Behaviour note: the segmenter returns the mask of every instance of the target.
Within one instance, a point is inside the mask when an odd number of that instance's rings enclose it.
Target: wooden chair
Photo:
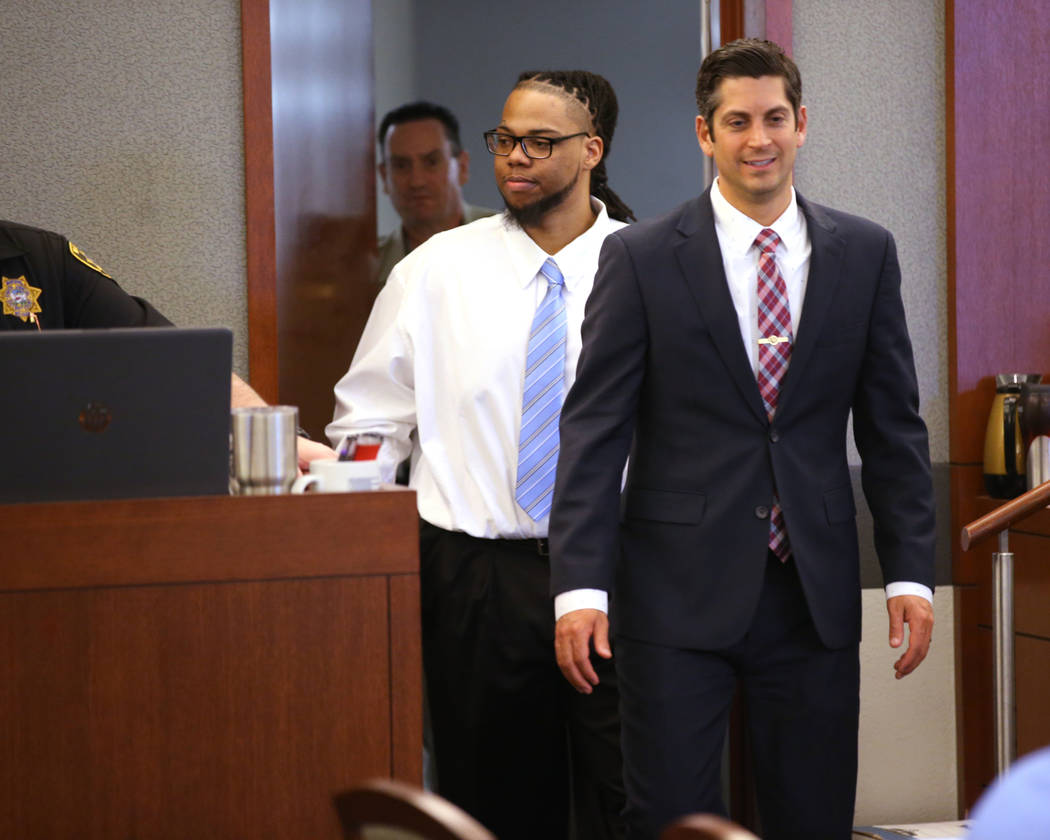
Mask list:
[[[388,779],[376,779],[334,796],[334,803],[347,840],[361,840],[363,825],[378,826],[410,832],[427,840],[497,840],[494,836],[479,823],[461,809],[439,796],[408,784]]]
[[[671,823],[661,834],[660,840],[760,840],[755,835],[731,821],[718,816],[707,814],[692,814],[678,819]]]

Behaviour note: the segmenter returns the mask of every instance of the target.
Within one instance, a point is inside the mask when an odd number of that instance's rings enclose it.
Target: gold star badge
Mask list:
[[[0,278],[0,298],[3,314],[19,317],[23,322],[27,321],[32,314],[43,312],[37,300],[43,290],[30,286],[24,275],[13,279],[5,277]]]
[[[107,273],[96,263],[91,259],[80,249],[73,243],[69,241],[69,249],[72,256],[83,264],[112,280],[113,278]]]

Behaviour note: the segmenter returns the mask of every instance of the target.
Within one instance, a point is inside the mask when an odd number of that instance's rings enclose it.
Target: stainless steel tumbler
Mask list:
[[[232,435],[231,492],[243,495],[269,495],[289,493],[297,475],[296,433],[298,425],[298,409],[293,406],[238,407],[232,410],[231,425]]]

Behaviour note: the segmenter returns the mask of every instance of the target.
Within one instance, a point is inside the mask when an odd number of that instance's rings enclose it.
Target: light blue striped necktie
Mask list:
[[[548,289],[534,316],[528,342],[524,382],[522,418],[519,442],[516,499],[521,508],[536,522],[550,513],[559,445],[558,424],[562,405],[567,327],[563,295],[564,279],[554,260],[548,257],[539,272],[548,281]]]

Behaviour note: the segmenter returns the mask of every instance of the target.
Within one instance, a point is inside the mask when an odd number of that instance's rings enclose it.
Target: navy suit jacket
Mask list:
[[[812,250],[805,300],[774,420],[768,421],[741,336],[725,275],[708,193],[660,218],[626,227],[606,238],[583,326],[583,352],[561,418],[561,448],[550,528],[553,594],[584,587],[610,591],[615,631],[651,643],[710,650],[727,647],[743,637],[752,619],[762,585],[774,488],[779,492],[792,551],[813,620],[824,645],[837,649],[860,637],[860,585],[855,506],[845,443],[849,413],[862,463],[862,486],[874,518],[876,547],[885,580],[934,584],[934,508],[926,428],[918,413],[918,391],[900,291],[900,272],[892,235],[875,223],[797,199],[806,219]],[[628,477],[621,496],[622,467],[629,453]]]

